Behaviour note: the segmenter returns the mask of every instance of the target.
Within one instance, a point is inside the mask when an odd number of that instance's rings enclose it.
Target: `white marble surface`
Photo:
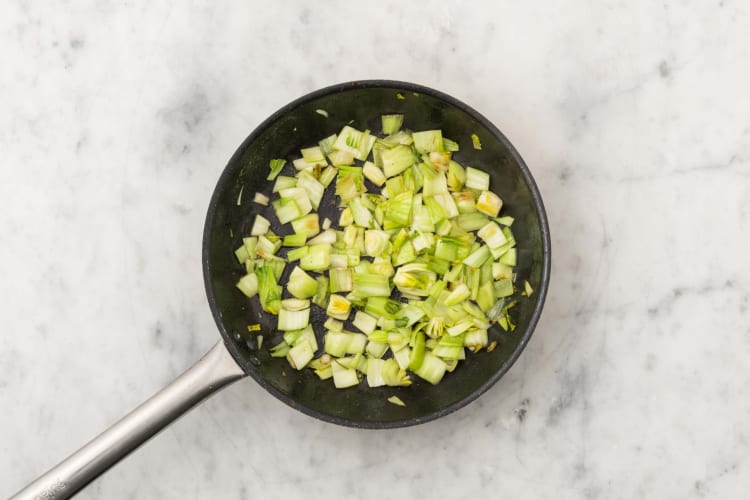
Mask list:
[[[204,297],[200,261],[202,223],[214,183],[233,150],[261,120],[288,101],[326,84],[371,77],[409,80],[438,88],[475,106],[507,133],[527,160],[545,198],[553,235],[553,276],[545,313],[526,351],[505,378],[477,402],[446,418],[415,428],[384,432],[360,431],[325,424],[289,409],[249,380],[239,382],[183,418],[94,483],[79,498],[215,498],[238,499],[352,498],[717,499],[744,498],[750,485],[750,149],[750,11],[743,1],[419,2],[192,2],[102,1],[34,2],[18,0],[0,4],[0,318],[0,496],[7,496],[128,411],[197,359],[218,337]]]

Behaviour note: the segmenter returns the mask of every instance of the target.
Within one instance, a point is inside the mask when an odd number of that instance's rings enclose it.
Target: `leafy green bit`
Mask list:
[[[285,165],[287,161],[284,159],[272,159],[269,163],[269,175],[267,176],[267,180],[271,181],[275,179],[279,174]]]

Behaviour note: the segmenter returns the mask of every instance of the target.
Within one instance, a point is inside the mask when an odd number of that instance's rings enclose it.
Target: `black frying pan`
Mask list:
[[[163,390],[13,497],[18,499],[67,498],[207,396],[247,374],[276,397],[296,409],[321,420],[352,427],[381,429],[419,424],[450,413],[479,397],[506,373],[526,345],[539,318],[548,287],[550,264],[550,238],[542,200],[528,168],[506,137],[482,115],[456,99],[429,88],[403,82],[372,80],[341,84],[315,91],[283,107],[256,128],[235,152],[218,181],[209,206],[203,237],[203,270],[208,301],[222,338],[206,356]],[[435,387],[417,378],[411,386],[368,388],[364,381],[359,387],[337,390],[330,381],[320,381],[311,370],[293,371],[285,360],[271,358],[266,347],[277,343],[281,336],[274,330],[275,318],[263,313],[256,298],[249,300],[234,287],[243,270],[237,263],[233,252],[250,230],[254,213],[270,211],[252,202],[252,195],[258,191],[269,194],[272,186],[266,179],[270,158],[297,157],[300,148],[315,145],[319,139],[339,131],[351,119],[356,128],[380,131],[380,114],[404,113],[406,129],[416,130],[441,128],[444,135],[458,142],[461,150],[454,156],[461,164],[477,166],[491,173],[491,188],[504,199],[504,212],[516,218],[513,227],[518,249],[517,283],[527,279],[536,291],[531,298],[521,297],[511,314],[518,328],[509,334],[494,326],[490,331],[490,340],[498,341],[496,350],[471,355]],[[335,200],[325,198],[318,212],[337,222]],[[314,306],[311,318],[317,334],[322,337],[325,314]],[[255,334],[247,333],[248,324],[261,323],[265,343],[259,350]],[[406,403],[405,408],[386,402],[394,394]],[[482,150],[472,148],[471,134],[481,138]],[[279,227],[271,227],[275,232],[290,232]]]

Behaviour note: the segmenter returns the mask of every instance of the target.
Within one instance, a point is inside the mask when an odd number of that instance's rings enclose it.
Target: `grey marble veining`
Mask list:
[[[0,288],[3,328],[0,343],[0,495],[6,497],[142,401],[199,358],[218,337],[204,298],[200,260],[202,226],[212,187],[235,148],[258,123],[288,101],[323,85],[362,78],[390,78],[422,83],[447,92],[477,108],[506,133],[526,159],[544,195],[553,237],[553,274],[547,305],[536,333],[516,365],[490,392],[457,413],[419,427],[385,432],[360,431],[324,424],[291,410],[246,379],[191,412],[86,489],[78,498],[383,498],[442,498],[627,499],[744,498],[750,483],[750,269],[747,250],[750,239],[750,13],[746,3],[734,0],[707,2],[427,2],[327,3],[145,2],[125,2],[4,2],[0,7]]]

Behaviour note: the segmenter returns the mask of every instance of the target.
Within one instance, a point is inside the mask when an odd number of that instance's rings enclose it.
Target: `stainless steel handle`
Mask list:
[[[60,500],[69,498],[180,416],[209,396],[245,375],[244,371],[240,368],[220,341],[201,359],[167,386],[84,446],[13,496],[10,500]]]

